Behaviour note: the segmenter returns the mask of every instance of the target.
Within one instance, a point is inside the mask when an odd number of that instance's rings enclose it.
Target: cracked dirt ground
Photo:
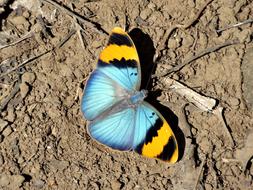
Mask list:
[[[249,0],[215,0],[211,1],[197,0],[151,0],[136,1],[132,0],[70,0],[56,1],[59,7],[45,0],[0,0],[0,110],[0,189],[162,189],[253,189],[253,166],[251,161],[253,154],[253,100],[252,95],[253,89],[252,80],[253,66],[252,22],[226,29],[227,26],[253,19],[253,2]],[[172,165],[152,159],[144,158],[132,152],[119,152],[110,150],[94,142],[87,134],[85,121],[80,110],[80,100],[86,79],[95,66],[98,55],[107,42],[109,32],[116,26],[125,27],[136,44],[143,65],[152,65],[153,56],[158,52],[154,75],[148,86],[149,101],[160,109],[167,119],[174,123],[178,131],[185,133],[178,139],[179,143],[189,143],[182,153],[181,160],[176,164]],[[234,40],[239,43],[221,48],[198,58],[177,71],[171,73],[167,76],[179,81],[202,95],[216,99],[224,109],[223,115],[233,142],[229,138],[219,118],[211,113],[202,111],[171,90],[165,88],[161,82],[163,78],[160,74],[166,72],[202,51]],[[194,19],[202,7],[208,2],[201,13],[188,28],[178,27],[163,41],[168,31],[178,24],[183,25]],[[143,81],[146,82],[151,73],[144,71]]]

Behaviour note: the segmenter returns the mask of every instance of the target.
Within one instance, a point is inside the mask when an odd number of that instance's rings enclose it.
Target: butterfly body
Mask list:
[[[160,159],[172,163],[176,162],[178,158],[178,148],[176,139],[173,132],[168,124],[161,114],[152,106],[144,100],[147,95],[147,90],[140,90],[141,78],[141,70],[137,51],[132,40],[125,31],[118,27],[115,27],[110,36],[108,44],[101,53],[96,68],[91,74],[87,82],[84,92],[81,107],[84,117],[91,122],[87,128],[89,135],[99,142],[114,149],[124,151],[133,150],[144,156]]]

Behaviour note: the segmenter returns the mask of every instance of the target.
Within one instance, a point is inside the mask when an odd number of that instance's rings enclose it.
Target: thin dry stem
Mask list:
[[[154,57],[154,60],[152,61],[156,62],[156,61],[160,55],[159,55],[166,45],[166,43],[168,40],[173,31],[179,28],[186,29],[193,25],[199,18],[202,13],[206,8],[213,0],[210,0],[201,6],[198,12],[193,19],[189,20],[188,23],[184,24],[185,25],[177,24],[171,27],[167,30],[166,31],[163,38],[159,44],[158,48],[157,46],[157,51]]]
[[[203,170],[203,168],[206,163],[206,158],[203,162],[202,160],[201,166],[200,164],[199,170],[195,184],[194,189],[197,190],[197,186],[200,180],[201,175]]]
[[[234,147],[235,145],[235,143],[232,136],[226,123],[225,119],[223,115],[223,112],[224,108],[219,106],[219,108],[218,106],[215,110],[214,109],[212,113],[218,116],[218,117],[222,123],[222,125],[226,134],[229,139],[231,146]]]
[[[32,37],[34,34],[34,33],[35,32],[31,31],[29,32],[23,36],[18,39],[17,40],[17,41],[12,42],[12,43],[1,46],[0,45],[0,50],[6,48],[10,46],[13,46],[21,42],[22,41]]]
[[[74,16],[73,19],[74,19],[77,32],[79,39],[81,43],[82,48],[85,49],[85,45],[84,41],[82,37],[81,30],[81,28],[76,18]],[[71,10],[73,11],[73,5],[74,4],[70,3]]]
[[[154,75],[154,77],[161,77],[169,75],[169,74],[180,70],[185,66],[198,59],[199,58],[204,56],[208,54],[216,51],[222,48],[232,45],[238,44],[241,42],[238,40],[231,40],[233,41],[228,41],[222,44],[207,48],[206,49],[199,52],[194,56],[183,62],[184,63],[179,64],[165,72],[158,75]]]
[[[253,21],[253,19],[249,19],[247,20],[246,20],[242,22],[236,23],[238,24],[229,25],[223,28],[216,30],[217,33],[219,33],[226,30],[233,28],[238,27],[245,24],[252,23]]]
[[[105,30],[101,28],[99,24],[96,24],[86,18],[81,17],[81,16],[74,12],[68,9],[56,2],[52,0],[41,0],[44,2],[50,3],[50,4],[63,11],[72,17],[74,17],[85,24],[87,26],[93,29],[100,34],[104,34],[108,35],[108,34]]]

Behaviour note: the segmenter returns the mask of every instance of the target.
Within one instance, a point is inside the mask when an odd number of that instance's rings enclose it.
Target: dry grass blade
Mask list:
[[[51,51],[52,50],[47,50],[47,51],[40,53],[40,54],[28,59],[24,61],[20,64],[4,73],[1,75],[0,74],[0,78],[1,78],[18,69],[21,67],[22,67],[28,63],[29,63],[37,59]]]
[[[202,160],[201,166],[200,164],[199,170],[195,184],[195,185],[194,189],[197,190],[198,188],[197,187],[200,180],[201,175],[203,171],[203,168],[206,163],[206,158],[203,162]]]
[[[85,45],[84,41],[82,37],[81,31],[81,27],[78,22],[76,18],[74,16],[73,19],[74,19],[77,32],[79,39],[81,43],[82,48],[85,49]],[[74,4],[70,3],[71,10],[73,10],[73,5]]]
[[[72,29],[56,46],[51,49],[41,53],[35,56],[24,61],[20,64],[9,70],[1,75],[0,74],[0,78],[1,78],[20,68],[21,67],[22,67],[31,62],[36,60],[46,54],[55,49],[59,48],[65,44],[76,31]]]
[[[216,30],[217,33],[219,33],[226,30],[233,28],[238,27],[245,24],[252,23],[253,21],[253,19],[249,19],[247,20],[246,20],[242,22],[240,22],[236,24],[227,26],[221,29]]]
[[[158,77],[163,77],[169,75],[169,74],[180,70],[185,66],[199,58],[204,56],[210,53],[220,50],[222,48],[232,45],[238,44],[241,42],[238,40],[231,40],[233,41],[228,41],[222,44],[211,47],[201,51],[194,56],[180,64],[179,64],[171,69],[167,71],[164,73],[157,75],[155,76]]]
[[[228,126],[225,120],[223,113],[224,108],[219,106],[219,108],[218,106],[215,110],[214,109],[212,113],[216,115],[222,123],[222,125],[224,129],[225,133],[226,131],[226,136],[227,136],[230,142],[230,144],[233,148],[235,145],[235,143],[233,138],[231,134]]]
[[[97,32],[101,34],[105,34],[108,35],[108,34],[104,29],[103,30],[99,24],[94,23],[91,21],[87,19],[82,17],[76,13],[63,6],[56,2],[52,0],[41,0],[44,2],[50,3],[50,4],[63,11],[69,15],[76,18],[77,19],[82,22],[89,27],[93,29]]]
[[[21,42],[22,41],[32,37],[34,33],[32,32],[34,31],[31,31],[29,32],[20,38],[16,41],[12,42],[12,43],[1,46],[0,45],[0,50],[6,48],[10,46],[13,46]]]
[[[157,51],[154,57],[154,60],[153,60],[155,63],[158,58],[160,53],[164,48],[166,45],[166,41],[167,43],[168,39],[172,33],[175,29],[180,28],[186,29],[193,25],[201,15],[202,13],[206,8],[213,0],[210,0],[208,1],[203,5],[201,7],[198,12],[193,19],[192,19],[187,23],[183,25],[179,24],[173,25],[175,26],[170,27],[170,29],[166,31],[163,38],[159,44],[161,44],[157,47]]]
[[[55,48],[59,48],[63,46],[70,38],[74,33],[75,35],[76,30],[72,29],[71,29],[69,33],[59,42]]]

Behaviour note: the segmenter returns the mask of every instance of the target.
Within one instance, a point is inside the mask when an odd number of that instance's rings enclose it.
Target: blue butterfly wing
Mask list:
[[[128,109],[123,109],[120,111],[113,113],[101,118],[95,120],[90,123],[88,127],[88,131],[91,137],[98,141],[99,142],[112,148],[115,149],[124,151],[132,149],[132,146],[134,134],[134,119],[135,113],[134,109],[130,108],[126,108]]]
[[[178,159],[178,147],[176,139],[172,130],[167,122],[159,112],[152,106],[148,103],[144,101],[144,102],[137,107],[136,111],[134,135],[133,144],[133,149],[140,154],[147,157],[160,159],[171,163],[175,163]]]
[[[109,107],[122,99],[125,93],[122,89],[121,87],[99,70],[95,70],[90,76],[87,82],[86,87],[84,91],[82,100],[81,104],[81,108],[85,118],[88,120],[92,120],[94,119],[108,109]]]

